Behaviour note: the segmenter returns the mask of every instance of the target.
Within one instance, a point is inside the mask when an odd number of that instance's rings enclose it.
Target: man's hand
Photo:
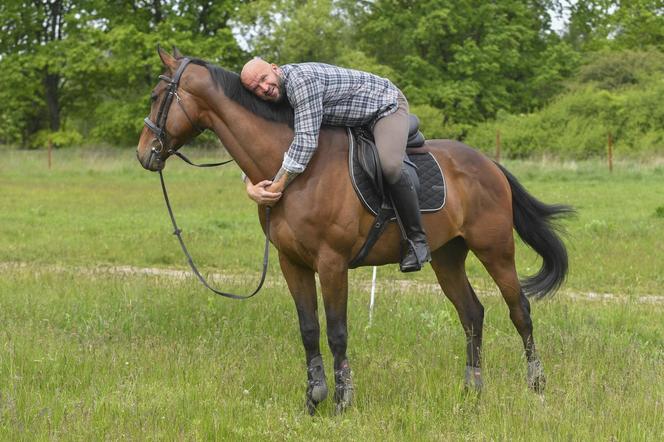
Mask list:
[[[282,195],[282,192],[274,192],[266,189],[273,184],[271,180],[264,180],[254,185],[249,179],[246,179],[246,189],[248,196],[258,204],[263,205],[272,206],[278,202]]]

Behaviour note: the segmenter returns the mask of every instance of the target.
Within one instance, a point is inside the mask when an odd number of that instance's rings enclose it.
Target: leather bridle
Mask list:
[[[176,155],[190,165],[197,167],[213,167],[223,165],[233,161],[233,159],[224,162],[214,163],[197,164],[191,161],[183,154],[172,148],[166,149],[168,134],[166,130],[167,117],[174,97],[190,124],[197,132],[196,136],[203,132],[204,128],[199,127],[188,114],[177,91],[182,74],[191,60],[187,58],[183,58],[172,79],[165,75],[160,75],[159,79],[168,82],[166,97],[161,102],[155,123],[148,116],[144,120],[145,126],[153,132],[162,149],[152,147],[148,164],[151,164],[155,154],[160,162],[167,161],[163,154]],[[182,230],[178,227],[169,199],[162,171],[160,168],[159,173],[164,198],[174,230],[173,234],[177,236],[178,240],[192,270],[203,285],[215,294],[234,299],[246,299],[255,295],[262,287],[266,276],[269,259],[269,241],[270,207],[266,207],[266,233],[262,274],[258,286],[251,294],[244,296],[220,291],[210,286],[196,266],[185,244],[181,235]]]
[[[151,150],[151,156],[148,164],[152,163],[153,156],[157,155],[159,161],[166,161],[164,154],[177,154],[176,150],[172,148],[166,149],[168,133],[166,129],[166,124],[170,108],[174,98],[180,107],[192,127],[197,131],[196,136],[205,131],[195,123],[186,110],[178,93],[179,84],[181,77],[191,60],[187,58],[184,58],[172,78],[162,74],[159,79],[168,83],[165,96],[160,105],[155,122],[152,121],[149,116],[144,119],[145,126],[153,133],[161,146],[160,150],[153,146]]]

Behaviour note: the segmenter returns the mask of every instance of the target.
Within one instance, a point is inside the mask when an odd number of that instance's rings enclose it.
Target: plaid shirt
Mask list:
[[[284,76],[286,95],[294,110],[294,139],[284,157],[283,168],[291,173],[301,173],[309,162],[316,149],[321,125],[346,126],[358,126],[373,125],[375,121],[396,111],[399,91],[389,80],[364,72],[343,68],[321,63],[301,63],[281,66]]]

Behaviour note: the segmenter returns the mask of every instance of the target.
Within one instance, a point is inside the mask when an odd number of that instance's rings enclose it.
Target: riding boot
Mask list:
[[[426,235],[422,227],[418,197],[415,185],[405,166],[402,166],[401,175],[398,181],[393,184],[388,184],[388,189],[396,211],[406,235],[407,239],[405,250],[403,250],[400,265],[401,272],[410,272],[420,270],[423,264],[431,260],[429,248],[427,244]]]

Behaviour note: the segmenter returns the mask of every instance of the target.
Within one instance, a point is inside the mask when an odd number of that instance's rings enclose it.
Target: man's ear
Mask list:
[[[176,72],[178,64],[177,60],[166,51],[164,50],[158,45],[157,48],[158,53],[163,64],[171,73]]]

